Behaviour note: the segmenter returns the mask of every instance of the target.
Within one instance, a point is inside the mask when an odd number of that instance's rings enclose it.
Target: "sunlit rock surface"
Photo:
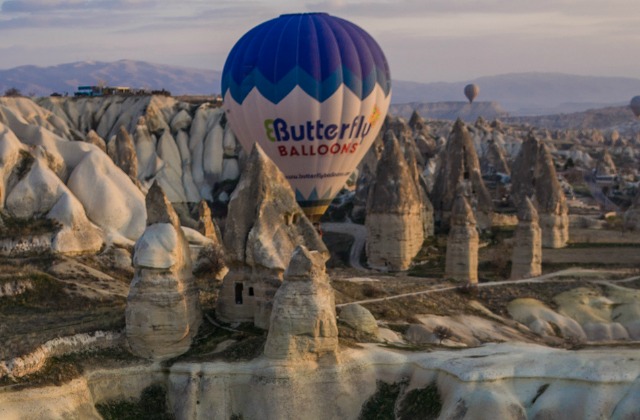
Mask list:
[[[229,264],[229,272],[224,279],[217,304],[217,315],[225,320],[254,321],[257,326],[268,329],[272,300],[297,245],[303,245],[312,250],[328,255],[327,249],[311,223],[306,217],[296,202],[293,191],[284,176],[257,144],[248,158],[245,169],[229,203],[229,209],[225,227],[224,242]]]
[[[325,270],[326,256],[316,251],[310,251],[301,246],[296,248],[285,274],[283,283],[275,294],[269,329],[264,354],[269,358],[276,359],[301,360],[328,355],[335,356],[338,350],[338,333],[336,317],[334,293]]]
[[[178,217],[158,184],[154,183],[146,197],[147,213],[147,227],[136,243],[133,259],[135,275],[130,287],[125,315],[126,319],[126,336],[132,352],[142,357],[155,360],[162,360],[177,356],[187,351],[201,321],[197,290],[191,271],[191,260],[188,243],[179,225]]]

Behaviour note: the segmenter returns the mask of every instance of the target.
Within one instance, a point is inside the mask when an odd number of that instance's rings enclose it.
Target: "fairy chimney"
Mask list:
[[[424,240],[424,235],[422,205],[419,192],[408,165],[402,153],[397,140],[390,131],[390,135],[386,142],[382,156],[376,170],[375,180],[369,189],[369,193],[365,225],[368,233],[367,238],[366,251],[369,265],[373,268],[385,270],[400,271],[408,269],[413,259],[421,248]]]
[[[542,234],[538,222],[538,213],[531,199],[526,197],[522,202],[518,211],[518,224],[515,232],[513,244],[511,278],[516,279],[535,277],[541,275],[542,251]]]
[[[463,193],[463,189],[459,187],[459,192],[454,203],[451,216],[449,233],[447,242],[446,255],[445,277],[458,281],[472,283],[478,283],[478,256],[479,236],[476,227],[476,221],[472,210],[467,199]]]

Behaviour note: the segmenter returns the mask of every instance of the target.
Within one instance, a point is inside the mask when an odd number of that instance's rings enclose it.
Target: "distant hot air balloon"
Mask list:
[[[283,14],[248,31],[233,47],[226,61],[222,76],[222,92],[227,119],[245,150],[250,151],[254,143],[258,143],[285,175],[294,189],[298,203],[312,220],[318,220],[367,151],[378,134],[390,104],[391,82],[388,64],[380,47],[368,33],[351,22],[323,13]]]
[[[632,98],[629,105],[631,109],[636,117],[640,117],[640,95]]]
[[[480,89],[479,88],[476,84],[467,84],[464,89],[464,93],[467,98],[468,99],[470,104],[472,103],[479,93]]]

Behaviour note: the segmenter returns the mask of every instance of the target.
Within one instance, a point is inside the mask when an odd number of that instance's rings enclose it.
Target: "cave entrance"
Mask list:
[[[235,283],[235,300],[236,304],[243,304],[243,283]]]

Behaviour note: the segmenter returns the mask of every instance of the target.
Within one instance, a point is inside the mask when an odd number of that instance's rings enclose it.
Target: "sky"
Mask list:
[[[0,0],[0,69],[29,65],[46,66],[81,61],[112,61],[128,59],[203,69],[222,70],[227,54],[238,39],[251,28],[283,13],[308,12],[327,12],[351,21],[369,32],[380,44],[388,60],[393,79],[426,82],[471,80],[481,76],[533,71],[602,76],[618,76],[640,78],[640,0],[389,0],[365,1],[331,0],[325,1],[257,0]]]

